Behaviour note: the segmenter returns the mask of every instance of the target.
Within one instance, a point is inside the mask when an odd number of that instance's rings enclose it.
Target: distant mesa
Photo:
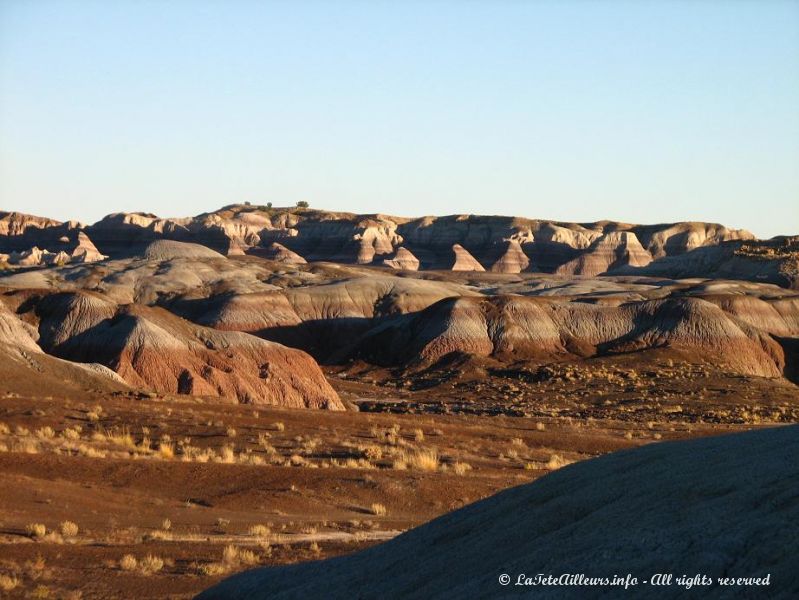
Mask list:
[[[261,256],[289,264],[302,264],[297,257],[306,261],[385,266],[400,270],[445,270],[510,274],[532,272],[590,276],[628,274],[668,277],[714,277],[721,273],[727,277],[775,284],[790,288],[799,288],[799,251],[788,237],[760,242],[750,232],[712,223],[690,222],[642,225],[611,221],[574,223],[516,217],[469,215],[430,216],[411,218],[374,214],[358,214],[310,209],[235,204],[189,218],[163,218],[147,213],[114,213],[89,226],[16,213],[0,212],[0,260],[4,265],[32,267],[99,260],[102,255],[117,258],[139,257],[147,246],[158,240],[196,244],[233,258],[244,255]],[[211,258],[192,251],[193,258]]]
[[[401,245],[396,251],[392,257],[384,259],[381,264],[398,270],[417,271],[420,265],[420,261],[411,251]]]

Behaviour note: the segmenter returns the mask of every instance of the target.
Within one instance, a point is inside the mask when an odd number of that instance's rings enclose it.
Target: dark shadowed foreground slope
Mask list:
[[[799,595],[799,427],[793,426],[699,440],[655,444],[635,450],[620,452],[566,467],[533,483],[515,488],[440,518],[384,544],[350,556],[281,568],[258,569],[238,575],[199,595],[201,599],[280,598],[488,598],[525,595],[538,598],[646,597],[787,598]],[[572,573],[595,577],[631,574],[639,580],[637,588],[603,587],[525,587],[513,585],[521,572],[527,575]],[[705,574],[713,578],[715,584],[686,591],[674,581],[670,587],[654,587],[643,583],[657,573],[671,573],[675,576]],[[722,587],[715,582],[718,577],[761,577],[770,574],[769,587]],[[511,584],[503,587],[498,581],[501,574],[510,574]]]

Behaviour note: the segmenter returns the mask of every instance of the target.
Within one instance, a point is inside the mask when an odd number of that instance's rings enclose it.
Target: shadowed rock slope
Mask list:
[[[259,569],[239,574],[199,595],[200,600],[283,598],[486,598],[525,597],[550,598],[685,597],[686,591],[677,585],[656,588],[642,583],[657,573],[673,573],[675,577],[700,573],[713,577],[770,577],[770,587],[727,587],[716,585],[691,589],[704,598],[793,598],[799,594],[799,572],[796,568],[796,540],[799,535],[799,507],[796,492],[799,487],[799,427],[792,426],[697,440],[660,443],[571,465],[527,485],[516,487],[442,517],[383,544],[349,556],[284,567]],[[518,587],[513,584],[519,574],[538,575],[570,573],[596,577],[631,574],[640,584],[630,589],[607,587]],[[498,584],[500,574],[509,574],[512,580],[508,587]]]
[[[20,320],[4,303],[0,301],[0,393],[36,393],[46,388],[62,390],[66,389],[75,390],[98,389],[108,391],[116,391],[127,389],[126,383],[115,373],[105,366],[92,362],[82,364],[74,363],[47,355],[37,344],[38,332],[33,326]]]
[[[584,357],[665,347],[697,352],[710,362],[743,374],[779,377],[785,367],[785,352],[769,331],[792,337],[798,334],[794,317],[796,309],[794,300],[779,300],[769,303],[755,298],[717,299],[721,304],[747,317],[739,318],[710,301],[688,297],[628,303],[616,306],[499,295],[491,298],[468,297],[446,298],[419,312],[401,315],[378,322],[351,346],[354,356],[382,365],[428,366],[453,353],[497,358],[502,361],[533,359],[551,360],[575,355]]]

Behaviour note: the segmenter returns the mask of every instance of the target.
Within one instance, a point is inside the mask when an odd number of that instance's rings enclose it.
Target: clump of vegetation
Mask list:
[[[378,516],[385,516],[387,513],[387,508],[383,504],[379,503],[373,503],[370,507],[371,514]]]
[[[76,523],[67,520],[60,523],[59,527],[60,531],[63,536],[68,538],[77,536],[79,532],[79,527]]]
[[[161,571],[164,565],[164,561],[160,558],[151,554],[147,554],[139,563],[139,569],[143,574],[148,575]]]
[[[136,569],[138,565],[138,560],[134,556],[130,554],[126,554],[120,559],[119,564],[120,569],[124,571],[132,571]]]
[[[434,449],[419,449],[408,451],[403,449],[398,452],[393,463],[393,467],[400,470],[409,469],[414,469],[424,471],[436,471],[439,466],[439,461],[438,452]]]
[[[20,583],[19,579],[16,575],[12,575],[0,574],[0,591],[9,592],[17,588]]]
[[[29,536],[33,538],[42,538],[46,536],[47,530],[45,525],[40,523],[31,523],[26,526],[26,530]]]
[[[261,524],[251,526],[248,530],[248,534],[255,537],[267,537],[270,533],[270,528],[266,526]]]
[[[467,472],[473,468],[468,463],[462,462],[456,462],[452,464],[452,470],[458,475],[463,475]]]
[[[564,458],[557,454],[553,454],[550,458],[545,467],[550,470],[556,470],[571,463],[572,462]]]

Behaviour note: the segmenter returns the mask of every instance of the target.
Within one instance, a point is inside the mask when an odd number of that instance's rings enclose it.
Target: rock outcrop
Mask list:
[[[767,332],[725,312],[718,305],[696,298],[682,298],[629,303],[618,306],[554,301],[542,298],[500,297],[488,298],[465,297],[444,299],[420,312],[398,317],[367,332],[356,345],[356,355],[380,364],[391,365],[429,365],[452,353],[498,358],[504,360],[555,359],[573,354],[576,345],[582,356],[666,347],[691,351],[707,360],[744,374],[779,377],[786,365],[783,348]]]
[[[146,246],[140,256],[140,258],[151,261],[166,261],[180,258],[203,259],[212,258],[225,259],[223,255],[205,246],[193,243],[181,242],[170,240],[156,240]]]
[[[100,261],[108,258],[99,252],[93,243],[85,233],[81,231],[77,237],[77,244],[71,253],[69,262],[76,263],[90,263]]]
[[[532,270],[547,272],[592,274],[644,268],[650,254],[654,262],[686,256],[690,265],[718,263],[720,259],[707,258],[725,244],[737,244],[736,249],[755,238],[751,233],[714,224],[689,222],[655,225],[639,225],[607,221],[580,224],[511,217],[464,215],[410,218],[238,204],[193,217],[168,219],[145,213],[115,213],[88,227],[75,222],[64,223],[17,213],[0,213],[0,253],[29,251],[35,246],[56,255],[62,251],[69,255],[85,244],[76,242],[79,231],[92,240],[95,251],[86,252],[83,260],[100,255],[122,258],[140,255],[152,241],[165,240],[203,245],[225,256],[275,254],[275,244],[294,254],[307,260],[354,264],[377,264],[411,271],[417,259],[421,270],[460,269],[512,274]],[[743,277],[792,286],[799,276],[783,272],[799,271],[797,264],[786,265],[786,260],[760,256],[761,266],[753,268],[750,261],[738,259],[724,262],[733,271],[743,266]],[[666,262],[661,271],[690,270],[682,263]],[[38,265],[64,261],[53,258]],[[705,258],[692,255],[707,250]]]
[[[307,264],[307,262],[303,257],[287,248],[281,244],[274,242],[264,249],[250,249],[249,253],[258,256],[280,263],[297,265],[300,264]]]
[[[581,275],[594,276],[605,273],[609,273],[624,267],[644,267],[652,261],[652,257],[640,244],[634,233],[626,231],[618,231],[605,234],[593,242],[582,254],[557,268],[555,272],[560,275]]]
[[[400,270],[417,271],[420,265],[420,260],[404,247],[400,246],[392,256],[383,260],[382,264],[391,268]]]
[[[47,297],[39,302],[36,309],[40,321],[41,345],[51,354],[71,361],[99,363],[113,370],[130,385],[160,392],[223,397],[254,405],[274,405],[297,408],[322,408],[342,411],[343,405],[313,359],[303,351],[290,348],[243,333],[219,331],[189,323],[162,309],[135,305],[119,306],[97,295],[65,293]]]
[[[497,244],[497,258],[493,260],[489,271],[499,273],[518,273],[529,270],[530,265],[530,261],[524,252],[521,245],[515,240],[508,240]]]
[[[452,254],[453,254],[451,266],[449,268],[453,271],[474,271],[481,272],[485,271],[484,267],[462,246],[459,244],[454,244],[452,247]]]

